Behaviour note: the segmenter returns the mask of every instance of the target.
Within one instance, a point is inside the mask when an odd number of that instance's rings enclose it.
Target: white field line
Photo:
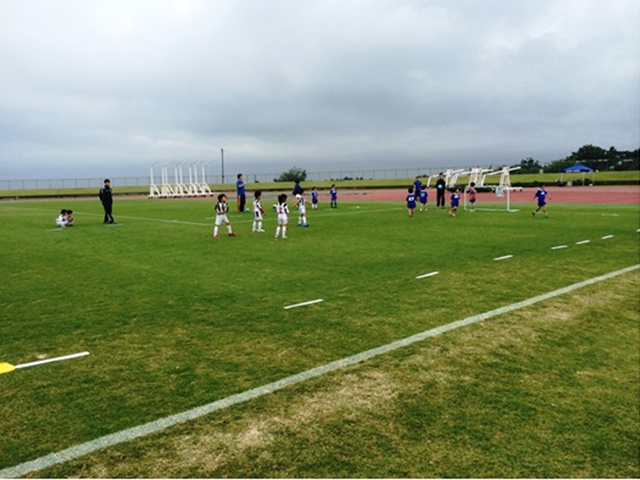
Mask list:
[[[397,208],[378,209],[374,209],[368,210],[364,209],[356,211],[351,211],[345,212],[345,211],[321,214],[314,214],[308,215],[309,221],[315,218],[326,217],[340,216],[347,215],[352,215],[374,213],[389,212],[393,211],[406,210],[403,208],[395,207]],[[253,222],[253,217],[249,215],[249,219],[242,219],[234,220],[230,219],[231,224],[240,223],[249,223]],[[295,215],[296,211],[292,209],[290,215],[291,216]],[[206,219],[215,219],[215,217],[206,217]],[[267,210],[267,214],[269,214],[271,210]],[[307,210],[307,214],[308,214],[310,210]]]
[[[637,233],[640,232],[640,228],[636,230]]]
[[[414,277],[417,279],[420,279],[429,277],[434,276],[439,274],[439,272],[437,271],[435,271],[422,275]]]
[[[15,368],[18,369],[26,368],[44,364],[66,360],[85,356],[89,355],[89,351],[63,356],[47,359],[37,361],[18,365],[15,365]]]
[[[317,303],[323,302],[323,299],[318,299],[314,300],[301,303],[291,305],[287,306],[284,307],[285,310],[303,306],[309,305]]]
[[[287,377],[277,381],[218,400],[208,404],[111,434],[11,467],[0,470],[0,478],[13,478],[41,470],[88,454],[105,448],[146,436],[232,406],[236,404],[242,403],[285,388],[370,359],[461,327],[481,322],[506,313],[524,308],[627,273],[640,269],[640,264],[632,266],[605,274],[487,312],[469,317],[375,348]]]
[[[615,214],[617,213],[608,214],[605,213],[601,214],[602,216],[609,217],[618,217],[621,215],[619,214]]]
[[[496,261],[499,261],[511,258],[514,256],[512,255],[504,255],[506,256],[497,257],[492,260]]]
[[[561,245],[557,246],[551,247],[551,250],[565,249],[568,248],[568,245]]]
[[[603,236],[602,239],[602,240],[606,240],[609,239],[614,238],[614,235],[605,235],[607,236]]]
[[[590,240],[585,240],[581,241],[575,242],[576,245],[581,245],[590,243]]]
[[[118,219],[127,219],[145,221],[174,224],[212,227],[213,223],[191,222],[174,219],[172,220],[122,215],[116,213],[115,216]],[[310,219],[322,217],[375,213],[387,212],[401,210],[405,208],[397,208],[377,209],[368,210],[364,209],[356,211],[342,212],[337,212],[322,214],[314,214],[308,217]],[[231,218],[230,221],[232,225],[236,224],[253,223],[253,218],[251,214],[247,214],[247,219],[237,219]],[[2,208],[25,211],[31,211],[54,212],[51,210],[43,209],[12,207],[2,207]],[[103,213],[94,213],[74,211],[74,214],[91,216],[104,217]],[[215,217],[207,217],[204,219],[215,219]]]

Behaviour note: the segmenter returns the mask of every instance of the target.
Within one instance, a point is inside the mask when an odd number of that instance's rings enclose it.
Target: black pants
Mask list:
[[[113,218],[112,215],[112,203],[108,202],[110,203],[103,203],[103,207],[105,212],[104,223],[115,223]]]
[[[443,190],[438,190],[437,193],[437,200],[436,207],[440,207],[440,206],[444,207],[445,205],[445,191]]]
[[[238,195],[238,209],[239,213],[244,213],[245,209],[246,197],[245,195]]]

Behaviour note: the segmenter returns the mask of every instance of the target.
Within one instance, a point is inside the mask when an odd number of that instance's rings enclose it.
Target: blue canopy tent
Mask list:
[[[594,170],[589,167],[580,164],[576,164],[576,165],[569,167],[565,169],[564,170],[565,173],[590,173],[594,171]]]
[[[562,180],[562,173],[582,173],[582,185],[585,185],[585,173],[593,173],[592,185],[595,181],[595,174],[594,170],[587,166],[579,164],[577,164],[570,167],[564,169],[561,174],[561,182]],[[566,186],[571,186],[573,182],[568,181]]]

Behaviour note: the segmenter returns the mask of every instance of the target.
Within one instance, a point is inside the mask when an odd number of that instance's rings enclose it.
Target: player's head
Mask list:
[[[422,184],[424,185],[421,185],[421,190],[426,190],[426,185]]]
[[[420,180],[418,179],[420,178],[418,174],[415,178],[416,180]]]
[[[110,179],[104,179],[104,182],[103,182],[105,186],[109,186],[110,184]]]
[[[242,173],[238,173],[237,175],[237,179],[240,179],[238,180],[242,179],[243,175]]]
[[[219,202],[224,203],[226,202],[226,195],[223,193],[222,193],[217,196]]]
[[[66,210],[67,215],[71,215],[73,212],[73,211],[69,209],[70,210]]]
[[[439,177],[442,177],[443,175],[443,174],[441,171],[439,174]]]
[[[256,199],[260,199],[261,197],[262,192],[260,190],[256,190],[258,191],[255,191],[254,195]]]
[[[304,194],[305,191],[304,188],[302,188],[299,190],[299,194],[301,195]]]
[[[316,191],[316,187],[315,186],[311,188],[313,189],[311,190]]]
[[[66,215],[67,211],[66,209],[62,209],[60,213],[62,214],[60,215]]]
[[[335,184],[333,184],[332,183],[331,188],[334,188],[335,186]]]
[[[283,193],[282,193],[276,198],[278,198],[278,202],[281,204],[285,203],[287,199],[287,195]]]
[[[545,186],[544,182],[543,184],[542,182],[540,185],[540,188],[544,188]]]
[[[411,194],[415,193],[414,192],[414,188],[413,187],[409,187],[408,189],[408,193]]]
[[[475,187],[476,183],[475,185],[475,182],[471,182],[470,185],[471,187]]]

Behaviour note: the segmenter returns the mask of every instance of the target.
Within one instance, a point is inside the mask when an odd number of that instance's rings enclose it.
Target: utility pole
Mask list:
[[[221,174],[222,184],[226,183],[225,182],[224,163],[224,150],[225,149],[221,148]]]

